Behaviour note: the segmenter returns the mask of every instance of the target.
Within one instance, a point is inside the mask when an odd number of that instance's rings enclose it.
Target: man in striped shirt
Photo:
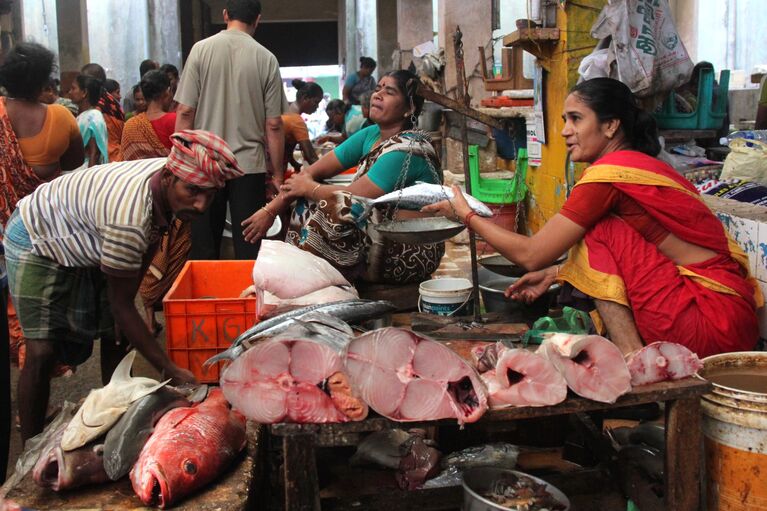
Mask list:
[[[192,373],[175,365],[157,343],[139,314],[134,302],[137,290],[161,237],[174,217],[187,221],[196,218],[208,208],[217,190],[223,187],[226,180],[243,175],[234,156],[224,140],[209,132],[186,130],[172,136],[173,148],[169,157],[108,164],[66,175],[43,185],[20,201],[6,228],[4,241],[9,287],[27,343],[26,361],[19,378],[18,397],[22,438],[26,440],[42,431],[50,388],[50,372],[56,361],[71,365],[81,364],[91,355],[93,339],[101,338],[102,381],[106,384],[127,350],[117,342],[119,332],[158,370],[176,383],[194,382]]]

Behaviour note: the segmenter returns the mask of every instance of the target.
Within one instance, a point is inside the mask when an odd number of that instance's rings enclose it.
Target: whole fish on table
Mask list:
[[[371,199],[355,196],[355,199],[362,203],[365,208],[358,221],[363,220],[370,216],[374,206],[389,205],[397,205],[400,209],[409,210],[419,210],[424,207],[454,197],[453,190],[449,187],[441,185],[425,183],[418,183],[411,186],[385,194],[375,199]],[[493,215],[488,206],[472,196],[464,193],[464,197],[472,209],[480,216],[489,217]]]
[[[173,408],[188,407],[192,404],[179,392],[169,387],[165,387],[133,403],[127,411],[109,431],[104,442],[104,469],[111,480],[117,480],[126,475],[135,463],[144,445],[151,435],[155,425],[163,415]]]
[[[103,483],[109,480],[104,468],[103,459],[103,438],[71,451],[62,450],[61,442],[67,425],[64,421],[52,435],[42,449],[38,460],[33,469],[33,479],[38,486],[46,487],[58,492],[91,484]]]
[[[287,312],[257,323],[235,339],[227,350],[210,358],[204,363],[205,367],[222,360],[235,360],[245,349],[243,342],[279,334],[296,324],[296,320],[311,312],[323,313],[334,317],[342,321],[352,323],[377,318],[397,309],[391,302],[354,299],[309,306]]]
[[[174,409],[166,413],[157,424],[154,432],[142,449],[139,458],[130,473],[130,479],[136,495],[146,504],[165,508],[216,479],[234,460],[246,444],[246,421],[243,415],[231,409],[219,388],[211,390],[206,401],[192,407]]]
[[[167,384],[170,380],[160,383],[153,379],[142,377],[131,377],[131,368],[136,355],[135,349],[124,357],[115,370],[109,383],[101,389],[92,390],[88,395],[80,408],[65,429],[61,443],[61,447],[65,450],[73,450],[104,434],[114,425],[133,402],[157,390]]]

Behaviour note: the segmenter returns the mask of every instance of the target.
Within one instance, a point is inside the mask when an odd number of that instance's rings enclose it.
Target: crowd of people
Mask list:
[[[365,222],[361,202],[419,182],[441,183],[441,163],[428,137],[415,127],[425,99],[418,94],[419,80],[411,71],[395,70],[373,79],[376,61],[364,56],[343,87],[343,98],[327,105],[329,135],[313,142],[338,144],[319,158],[302,116],[316,111],[325,95],[319,84],[295,79],[296,101],[288,104],[277,58],[254,38],[262,14],[259,0],[227,0],[223,14],[227,29],[194,44],[180,75],[174,66],[147,59],[139,65],[140,81],[124,99],[118,86],[98,63],[86,64],[72,82],[66,98],[59,96],[52,52],[37,43],[16,44],[0,67],[0,137],[0,229],[5,265],[0,265],[0,309],[0,348],[25,346],[18,388],[21,435],[25,441],[43,430],[52,378],[61,364],[75,366],[90,358],[93,340],[100,338],[102,378],[105,383],[130,345],[175,384],[194,381],[193,374],[173,363],[154,338],[159,328],[154,313],[187,259],[219,259],[228,214],[236,259],[255,259],[264,236],[279,215],[289,220],[285,241],[329,261],[351,281],[400,284],[424,281],[438,268],[445,249],[442,243],[409,245],[382,238],[375,225],[392,220],[445,214],[463,222],[506,257],[531,271],[507,292],[513,298],[528,301],[540,296],[554,280],[564,282],[572,297],[588,300],[599,313],[614,341],[625,351],[659,339],[682,342],[702,355],[752,347],[758,335],[755,309],[764,301],[748,271],[747,260],[690,186],[655,157],[660,150],[655,125],[623,83],[603,78],[582,82],[566,97],[563,135],[572,161],[592,165],[561,210],[532,238],[513,233],[474,215],[462,197],[417,211],[377,211]],[[328,184],[327,180],[353,168],[355,173],[349,186]],[[7,441],[8,407],[1,407],[0,441]],[[570,247],[572,256],[564,266],[548,266]],[[141,313],[134,304],[137,293],[144,303]],[[12,340],[3,339],[8,323]],[[298,146],[303,163],[294,157]],[[0,363],[10,358],[0,351]]]

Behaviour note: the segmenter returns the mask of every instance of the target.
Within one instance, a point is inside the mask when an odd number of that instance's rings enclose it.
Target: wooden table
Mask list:
[[[490,410],[476,423],[465,425],[466,429],[479,428],[492,423],[616,408],[654,402],[665,402],[666,424],[665,496],[666,508],[670,511],[697,511],[699,507],[699,494],[702,459],[701,455],[700,402],[699,397],[710,389],[710,383],[692,377],[683,380],[647,385],[636,388],[611,405],[573,396],[558,405],[546,407],[520,407],[501,410]],[[448,420],[411,423],[401,423],[378,417],[372,417],[363,421],[340,424],[274,424],[269,427],[271,434],[282,439],[282,450],[284,458],[284,470],[283,477],[285,485],[284,501],[286,511],[319,511],[321,507],[315,452],[315,447],[349,446],[357,444],[362,434],[394,428],[426,427],[456,423]],[[384,508],[392,509],[392,503],[401,502],[424,491],[418,491],[388,496],[380,501]],[[437,498],[438,490],[428,490],[431,498]],[[452,490],[451,498],[456,499],[456,490]]]
[[[255,509],[253,499],[256,494],[255,488],[259,478],[261,442],[265,431],[265,427],[249,421],[247,432],[248,443],[245,451],[225,474],[199,492],[177,503],[172,509],[182,511],[214,511]],[[83,511],[129,509],[147,509],[135,494],[127,476],[116,482],[80,488],[60,493],[38,487],[34,482],[30,471],[16,487],[9,492],[7,498],[25,507],[37,510],[72,510]]]

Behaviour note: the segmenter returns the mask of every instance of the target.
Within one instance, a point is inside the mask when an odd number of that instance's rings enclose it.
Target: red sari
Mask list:
[[[757,281],[750,275],[747,255],[728,235],[723,225],[701,199],[694,186],[664,162],[634,151],[618,151],[605,156],[588,168],[576,186],[588,183],[609,183],[636,202],[666,230],[685,241],[713,251],[718,255],[695,265],[678,266],[618,216],[608,216],[599,221],[572,250],[558,277],[593,298],[615,302],[631,307],[639,333],[645,342],[668,341],[683,344],[703,357],[719,353],[753,349],[759,336],[756,309],[764,304]]]

